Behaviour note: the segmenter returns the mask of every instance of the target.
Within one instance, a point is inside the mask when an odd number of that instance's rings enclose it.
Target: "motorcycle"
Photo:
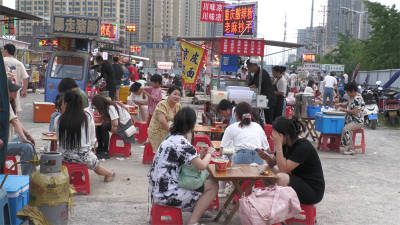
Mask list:
[[[387,90],[382,98],[382,99],[386,100],[384,102],[384,109],[383,113],[385,117],[386,121],[390,122],[392,126],[395,126],[396,122],[396,120],[399,120],[399,113],[398,115],[399,107],[399,100],[395,97],[394,96],[400,93],[392,90]]]
[[[375,130],[378,123],[378,118],[379,108],[378,106],[379,98],[377,94],[370,90],[366,90],[362,92],[362,96],[364,100],[365,104],[364,115],[364,124],[366,125],[370,125],[373,130]]]

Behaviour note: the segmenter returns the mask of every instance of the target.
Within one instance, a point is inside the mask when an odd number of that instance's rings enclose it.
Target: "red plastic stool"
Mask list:
[[[13,164],[17,162],[16,157],[14,156],[7,156],[6,158],[6,162],[9,161],[13,161]],[[18,165],[16,165],[11,171],[9,175],[18,175]],[[4,173],[5,174],[7,173],[9,169],[8,169],[5,164]]]
[[[261,181],[262,180],[257,180],[255,184],[254,185],[255,188],[260,188],[264,187]],[[251,181],[244,181],[244,182],[241,187],[243,191],[247,188]],[[241,196],[240,197],[239,193],[236,193],[234,198],[233,199],[233,203],[234,203],[238,202]],[[248,195],[249,195],[253,192],[251,190]]]
[[[267,138],[271,138],[273,130],[272,127],[272,125],[266,124],[265,125],[264,131],[267,137]]]
[[[219,202],[218,194],[217,194],[213,201],[208,208],[211,209],[209,208],[217,207],[215,208],[219,210],[220,209]]]
[[[340,134],[325,134],[321,133],[318,141],[318,145],[317,149],[319,150],[321,147],[322,152],[326,152],[328,147],[329,147],[330,150],[335,150],[338,152],[340,152],[340,148],[341,136]],[[330,141],[329,145],[328,143],[328,138]]]
[[[135,125],[136,128],[139,128],[139,133],[137,134],[135,134],[135,138],[139,140],[137,141],[140,143],[142,143],[146,141],[148,137],[147,128],[148,128],[147,125],[147,121],[143,121],[141,122],[136,122]]]
[[[86,195],[90,195],[90,182],[88,170],[87,166],[83,164],[69,163],[62,163],[62,165],[67,167],[69,176],[70,178],[70,184],[74,187],[76,191],[86,191]],[[73,172],[74,174],[73,180],[72,178],[71,180]],[[83,181],[82,176],[84,176],[84,180]]]
[[[353,134],[352,141],[353,139],[354,148],[354,152],[356,152],[355,150],[358,149],[362,149],[362,154],[365,154],[365,145],[366,147],[365,143],[364,132],[362,128],[354,131],[353,130]],[[357,133],[358,134],[362,134],[361,145],[357,145],[356,147],[355,142]]]
[[[199,153],[200,155],[201,147],[200,146],[193,146],[196,150],[198,155]]]
[[[302,211],[299,215],[304,215],[307,217],[304,219],[298,219],[294,217],[286,220],[286,224],[290,224],[288,223],[293,222],[302,223],[308,225],[314,225],[315,222],[317,222],[316,215],[316,206],[314,205],[310,205],[300,204]]]
[[[287,106],[286,109],[286,117],[290,117],[290,119],[293,115],[293,110],[291,106]]]
[[[194,135],[194,146],[196,146],[198,142],[203,142],[207,144],[208,146],[212,146],[211,143],[211,138],[207,135]]]
[[[146,164],[148,162],[153,162],[153,159],[155,155],[155,153],[153,153],[153,150],[151,145],[150,142],[146,142],[145,145],[145,146],[143,154],[143,159],[142,164]]]
[[[111,158],[113,154],[122,154],[126,157],[130,157],[128,156],[131,155],[131,144],[124,141],[123,140],[118,134],[112,134],[111,139],[110,137],[109,151],[109,155]],[[117,146],[116,144],[118,140],[122,140],[124,144],[124,146],[122,147]]]
[[[165,224],[172,225],[183,225],[182,214],[181,209],[175,207],[163,206],[156,204],[153,201],[151,212],[151,219],[150,223],[153,225],[161,225]],[[162,220],[161,217],[164,216],[170,216],[172,220]]]
[[[275,146],[273,141],[271,140],[273,139],[267,139],[267,141],[268,141],[271,153],[274,153],[275,149]]]

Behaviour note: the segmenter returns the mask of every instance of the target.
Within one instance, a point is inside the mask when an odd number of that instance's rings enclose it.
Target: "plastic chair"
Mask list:
[[[67,167],[69,176],[70,178],[70,184],[74,187],[76,191],[85,191],[86,195],[90,195],[90,182],[88,170],[87,166],[83,164],[69,163],[62,163],[62,165]],[[74,174],[73,180],[72,178],[71,180],[73,172]],[[84,181],[82,178],[84,174]]]
[[[286,220],[286,224],[290,225],[288,224],[291,222],[302,223],[308,225],[313,225],[317,222],[316,215],[316,206],[314,205],[310,205],[300,204],[302,211],[300,214],[297,215],[304,215],[307,217],[304,219],[299,219],[294,217]]]
[[[338,152],[340,152],[340,148],[341,136],[340,134],[325,134],[321,133],[318,141],[318,145],[317,150],[321,149],[323,151],[321,152],[326,152],[328,147],[329,147],[330,150],[335,150]],[[328,143],[328,139],[330,140],[329,145]]]
[[[358,149],[362,149],[362,154],[365,154],[365,140],[363,128],[353,131],[353,135],[352,140],[353,140],[354,148],[354,152],[356,152],[355,150]],[[357,134],[361,134],[362,136],[361,143],[360,145],[356,145],[355,143],[356,137]]]
[[[262,180],[257,180],[255,184],[254,185],[255,188],[260,188],[264,187],[261,181]],[[251,181],[244,181],[244,182],[241,186],[241,187],[243,191],[247,188]],[[239,193],[236,193],[234,198],[233,199],[233,203],[234,203],[238,202],[241,196]],[[245,196],[247,196],[251,194],[253,192],[251,191]]]
[[[220,210],[219,202],[218,193],[211,204],[210,203],[209,209],[215,207],[216,207],[217,210]]]
[[[13,164],[17,162],[16,157],[14,156],[7,156],[6,158],[6,162],[9,161],[13,161]],[[9,175],[18,175],[18,165],[16,165],[12,170]],[[5,174],[7,173],[9,169],[8,169],[5,164],[4,173]]]
[[[194,146],[196,146],[198,142],[203,142],[209,146],[213,146],[211,144],[211,138],[207,135],[194,135]]]
[[[130,157],[128,156],[131,155],[131,144],[124,141],[123,140],[118,134],[112,134],[111,139],[110,137],[109,151],[109,155],[111,158],[113,154],[122,154],[126,157]],[[124,144],[124,146],[122,147],[117,146],[116,144],[118,140],[122,140]]]
[[[153,150],[151,145],[150,142],[147,142],[146,141],[144,150],[143,155],[143,159],[142,164],[147,164],[145,163],[150,162],[152,163],[153,161],[154,155],[155,157],[155,153],[153,153]]]
[[[139,133],[135,134],[135,138],[139,140],[137,141],[140,143],[142,143],[146,141],[148,137],[147,128],[148,128],[147,125],[147,121],[144,121],[140,122],[136,122],[135,125],[136,128],[139,128]]]
[[[153,202],[151,212],[151,219],[150,223],[153,225],[162,225],[166,224],[171,225],[183,225],[182,214],[182,213],[181,209],[175,207],[163,206],[157,204]],[[161,216],[170,216],[172,220],[162,220]]]

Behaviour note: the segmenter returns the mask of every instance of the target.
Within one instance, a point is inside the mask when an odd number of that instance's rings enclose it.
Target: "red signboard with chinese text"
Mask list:
[[[40,40],[39,43],[39,47],[46,46],[58,46],[58,41],[56,40]]]
[[[117,39],[118,37],[118,24],[116,23],[102,23],[101,26],[101,38],[104,39]]]
[[[221,54],[238,55],[259,56],[263,56],[264,54],[264,44],[265,44],[264,40],[241,39],[236,38],[221,38],[221,42],[220,51]]]
[[[216,2],[202,1],[201,14],[201,21],[208,22],[213,22],[222,23],[223,21],[223,6],[228,4],[226,3],[220,3]]]
[[[255,19],[256,8],[254,3],[250,5],[246,5],[226,6],[224,7],[223,18],[223,35],[228,36],[239,35],[243,33],[243,35],[254,35],[255,24],[254,17]]]
[[[130,46],[130,52],[141,52],[141,47],[139,46]]]
[[[303,62],[315,62],[315,54],[303,54],[302,59]]]
[[[58,40],[58,50],[69,51],[74,51],[74,48],[72,46],[72,40],[71,38],[59,37]]]

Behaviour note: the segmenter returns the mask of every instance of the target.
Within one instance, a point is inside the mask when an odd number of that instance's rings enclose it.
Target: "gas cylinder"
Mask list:
[[[49,223],[60,225],[68,225],[68,202],[63,202],[55,206],[49,206],[50,202],[47,204],[37,205],[41,212],[46,218]],[[61,174],[62,168],[62,157],[61,153],[55,152],[47,152],[42,155],[40,161],[40,174],[46,176],[50,177],[54,177]],[[50,200],[60,198],[65,198],[69,197],[69,191],[65,186],[69,186],[69,177],[63,176],[61,179],[57,177],[57,183],[51,179],[43,179],[39,185],[46,187],[47,193],[61,193],[56,196],[51,196],[51,194],[47,194],[46,198]],[[66,189],[60,192],[60,190],[53,190],[57,188],[61,188]],[[34,224],[31,221],[30,224]]]

